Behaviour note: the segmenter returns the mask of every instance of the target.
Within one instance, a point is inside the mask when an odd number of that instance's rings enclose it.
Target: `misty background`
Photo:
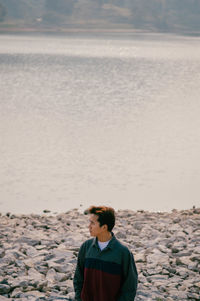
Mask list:
[[[200,0],[0,0],[0,29],[11,28],[32,28],[40,30],[45,29],[72,28],[123,29],[131,29],[166,32],[182,32],[188,34],[195,34],[199,33],[200,23]]]

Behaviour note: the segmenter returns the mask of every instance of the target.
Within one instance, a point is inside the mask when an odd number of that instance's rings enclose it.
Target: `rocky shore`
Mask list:
[[[0,215],[0,301],[13,300],[31,300],[36,301],[45,300],[49,301],[66,300],[74,300],[74,294],[72,281],[78,252],[81,243],[89,237],[87,225],[87,217],[76,209],[62,214],[53,214],[46,212],[41,215],[14,215],[10,214]],[[177,300],[182,301],[189,300],[193,301],[200,300],[200,209],[194,209],[181,211],[174,210],[170,213],[156,212],[121,210],[117,212],[117,222],[114,230],[115,236],[128,245],[134,254],[139,276],[139,281],[136,301],[168,301]]]

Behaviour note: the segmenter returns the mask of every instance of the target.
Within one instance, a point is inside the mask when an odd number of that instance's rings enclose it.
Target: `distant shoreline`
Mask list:
[[[0,27],[0,33],[53,33],[57,34],[68,33],[113,33],[153,33],[153,32],[145,30],[125,29],[113,29],[95,28],[75,28],[77,27],[69,28],[30,28],[26,28],[4,27]]]
[[[176,31],[171,32],[165,31],[157,31],[140,29],[126,28],[98,28],[82,27],[56,28],[47,28],[23,27],[15,28],[17,27],[5,26],[0,27],[0,34],[69,34],[67,33],[75,34],[79,33],[82,34],[86,33],[97,34],[120,34],[124,33],[129,34],[159,34],[178,35],[194,37],[200,37],[200,32],[196,32]]]
[[[80,215],[85,213],[84,212],[84,208],[75,208],[77,207],[66,210],[60,211],[51,210],[49,209],[45,209],[38,213],[35,212],[23,213],[18,212],[18,213],[10,211],[0,211],[0,217],[6,217],[13,219],[13,218],[37,216],[37,217],[48,216],[56,216],[64,214],[68,214],[74,211],[79,213]],[[115,209],[115,213],[119,214],[122,212],[136,214],[150,214],[148,215],[164,214],[168,215],[175,214],[200,214],[200,207],[193,206],[190,208],[180,209],[174,208],[168,211],[166,210],[152,210],[140,209],[136,210],[128,208],[124,209]]]

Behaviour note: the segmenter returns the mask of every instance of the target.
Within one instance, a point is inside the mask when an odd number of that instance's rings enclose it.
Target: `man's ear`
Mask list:
[[[105,224],[102,226],[105,231],[108,231],[108,227],[107,224]]]

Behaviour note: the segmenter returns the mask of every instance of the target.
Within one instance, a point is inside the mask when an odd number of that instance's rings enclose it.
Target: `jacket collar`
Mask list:
[[[115,245],[117,239],[116,238],[113,232],[111,232],[112,236],[111,241],[110,239],[109,243],[106,248],[106,249],[110,248],[108,249],[114,249],[114,245]],[[98,242],[98,241],[97,237],[93,239],[92,246],[95,247],[99,249]]]

